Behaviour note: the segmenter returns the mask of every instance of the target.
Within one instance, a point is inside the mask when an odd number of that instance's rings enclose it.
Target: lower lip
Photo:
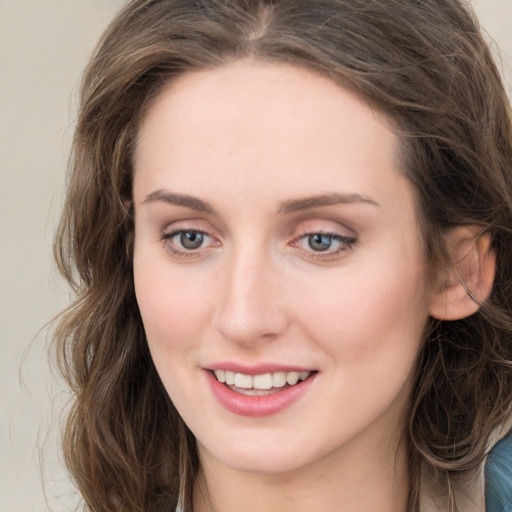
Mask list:
[[[259,396],[245,395],[234,391],[218,381],[210,371],[207,371],[208,382],[213,393],[222,406],[232,413],[244,416],[260,417],[269,416],[281,412],[303,396],[310,388],[316,375],[316,373],[305,380],[295,385],[268,395]]]

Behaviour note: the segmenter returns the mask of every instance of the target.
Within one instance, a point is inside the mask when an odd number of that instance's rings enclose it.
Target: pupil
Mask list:
[[[330,248],[332,241],[332,237],[328,235],[319,234],[309,235],[309,239],[308,241],[310,248],[316,251],[324,251]]]
[[[196,249],[200,247],[203,241],[203,236],[201,233],[191,232],[183,232],[180,237],[180,241],[183,247],[189,249]]]

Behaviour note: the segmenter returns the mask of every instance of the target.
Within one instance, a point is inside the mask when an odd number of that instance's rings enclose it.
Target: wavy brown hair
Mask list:
[[[359,95],[386,115],[400,134],[402,166],[417,195],[426,259],[434,269],[447,262],[443,235],[450,227],[471,224],[490,234],[497,257],[497,271],[492,294],[476,314],[455,322],[430,322],[420,356],[405,437],[409,448],[411,481],[410,510],[419,510],[420,467],[426,467],[449,485],[457,474],[471,473],[483,463],[490,435],[510,418],[512,399],[512,138],[510,107],[495,64],[469,5],[457,0],[135,0],[124,7],[104,34],[86,70],[81,88],[79,113],[71,159],[67,197],[54,251],[60,269],[76,293],[76,301],[60,318],[54,334],[60,367],[75,396],[65,426],[64,449],[67,464],[88,509],[95,512],[170,511],[180,497],[184,510],[191,511],[191,491],[198,464],[195,442],[164,390],[151,359],[135,297],[132,272],[133,221],[130,209],[134,151],[138,127],[149,103],[171,79],[190,70],[212,68],[247,56],[264,61],[291,63],[321,73]]]

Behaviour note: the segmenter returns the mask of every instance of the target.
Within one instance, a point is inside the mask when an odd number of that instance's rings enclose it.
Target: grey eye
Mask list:
[[[308,236],[308,244],[311,249],[319,252],[328,250],[331,246],[333,242],[333,236],[318,233],[314,234]]]
[[[186,249],[192,250],[200,248],[204,241],[204,234],[192,231],[183,231],[180,235],[180,244]]]

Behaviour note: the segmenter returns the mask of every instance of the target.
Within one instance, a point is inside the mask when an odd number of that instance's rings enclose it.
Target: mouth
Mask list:
[[[293,387],[311,377],[314,372],[310,371],[291,371],[287,372],[281,371],[251,375],[220,369],[216,369],[211,372],[217,381],[233,391],[248,396],[264,396],[276,393]]]
[[[310,393],[320,371],[301,368],[284,368],[280,365],[277,367],[271,364],[248,368],[229,362],[221,365],[219,364],[205,369],[208,377],[207,381],[214,396],[221,405],[230,412],[239,415],[250,417],[267,417],[284,411]]]

